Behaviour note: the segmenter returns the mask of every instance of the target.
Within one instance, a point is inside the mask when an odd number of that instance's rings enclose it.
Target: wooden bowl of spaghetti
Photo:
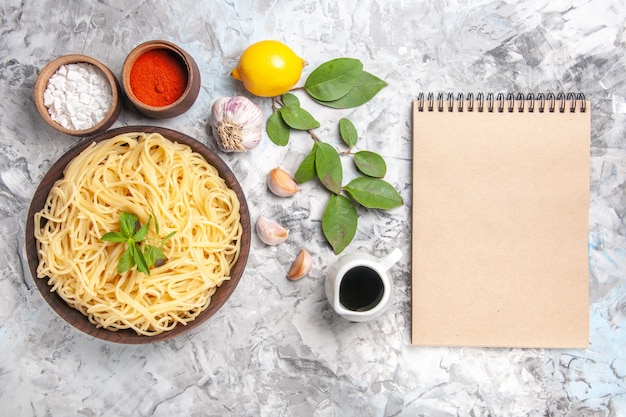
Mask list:
[[[170,339],[195,329],[216,313],[231,296],[243,274],[250,248],[250,218],[244,194],[232,171],[219,157],[203,144],[180,132],[153,126],[130,126],[110,130],[81,141],[60,158],[43,177],[32,199],[26,225],[26,255],[33,280],[45,300],[60,317],[77,329],[98,339],[125,344],[152,343]],[[142,269],[139,261],[124,265],[124,258],[142,251],[148,261],[148,246],[157,247],[162,256],[159,262],[149,262],[149,270]],[[125,231],[138,238],[136,245],[122,239],[104,240],[104,234],[117,235]],[[136,215],[137,225],[124,228],[122,212]],[[146,233],[139,238],[141,225]]]

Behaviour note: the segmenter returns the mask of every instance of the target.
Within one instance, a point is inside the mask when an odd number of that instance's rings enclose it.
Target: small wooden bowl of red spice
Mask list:
[[[152,40],[140,44],[131,51],[125,60],[122,71],[122,82],[125,93],[131,103],[145,116],[156,119],[169,118],[177,116],[187,111],[194,103],[199,93],[201,80],[199,68],[194,60],[188,53],[178,46],[170,42],[162,40]]]

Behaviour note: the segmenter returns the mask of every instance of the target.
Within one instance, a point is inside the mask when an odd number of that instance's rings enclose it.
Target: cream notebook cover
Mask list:
[[[590,106],[583,96],[542,95],[513,98],[487,96],[434,98],[421,96],[413,105],[412,288],[412,341],[414,345],[447,346],[567,348],[586,348],[589,337],[588,269],[588,227],[590,136]]]

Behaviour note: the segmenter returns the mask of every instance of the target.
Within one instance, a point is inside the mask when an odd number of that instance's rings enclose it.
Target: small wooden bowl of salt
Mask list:
[[[122,107],[121,88],[117,79],[110,69],[94,58],[79,54],[71,54],[58,57],[47,64],[41,71],[36,81],[34,89],[34,100],[38,111],[44,120],[51,126],[61,132],[74,136],[89,136],[106,130],[117,120]]]

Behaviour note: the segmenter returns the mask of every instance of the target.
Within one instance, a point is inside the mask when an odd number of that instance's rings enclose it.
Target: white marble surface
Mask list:
[[[430,416],[626,416],[626,336],[625,332],[626,286],[626,6],[622,0],[484,0],[470,1],[300,0],[138,1],[4,0],[0,7],[0,415],[12,416]],[[32,194],[47,168],[77,140],[52,130],[38,117],[31,94],[38,71],[52,58],[67,53],[84,53],[103,61],[119,76],[125,55],[136,45],[148,39],[169,39],[193,54],[202,72],[202,90],[192,110],[172,120],[148,121],[125,107],[115,126],[150,123],[179,130],[213,146],[206,130],[209,107],[218,96],[246,93],[228,76],[242,50],[253,41],[270,38],[283,40],[314,66],[339,55],[360,58],[368,71],[383,77],[390,84],[369,104],[349,113],[312,108],[323,125],[319,133],[332,136],[337,119],[348,114],[366,141],[365,148],[383,153],[390,167],[388,177],[408,203],[387,213],[363,212],[357,236],[349,249],[381,255],[400,245],[405,257],[391,272],[397,288],[392,306],[378,321],[352,325],[333,314],[323,294],[323,274],[335,257],[324,242],[319,227],[324,190],[309,185],[296,199],[271,198],[265,187],[265,174],[277,164],[292,170],[307,148],[306,137],[288,149],[277,148],[267,140],[251,154],[224,156],[246,190],[253,219],[264,210],[291,222],[292,240],[281,247],[267,247],[255,238],[244,278],[225,307],[199,330],[171,342],[138,346],[110,344],[83,335],[61,321],[28,282],[21,249],[26,214]],[[501,92],[581,91],[592,103],[590,235],[589,240],[591,332],[588,350],[421,348],[410,346],[410,235],[411,159],[410,104],[420,91]],[[314,257],[315,268],[311,276],[293,284],[283,277],[292,259],[304,243]],[[269,110],[268,101],[256,100]]]

